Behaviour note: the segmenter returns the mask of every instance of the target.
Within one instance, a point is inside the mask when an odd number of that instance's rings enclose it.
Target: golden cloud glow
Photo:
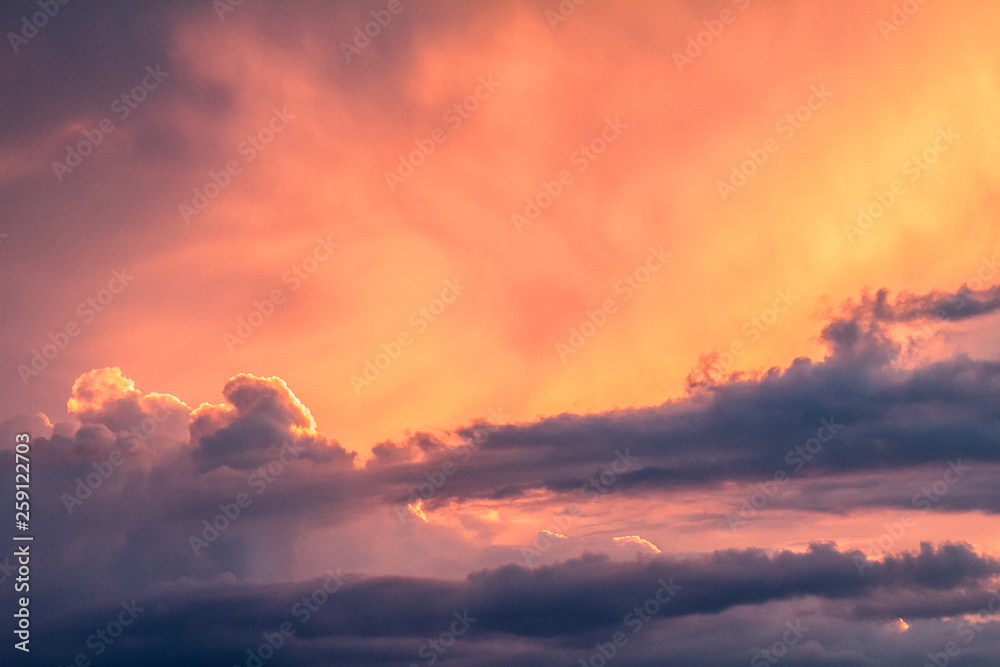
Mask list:
[[[626,536],[614,537],[613,541],[617,543],[626,543],[631,542],[647,548],[656,553],[661,553],[660,549],[649,541],[644,539],[637,535]]]
[[[417,500],[416,502],[411,504],[407,504],[408,509],[417,517],[425,523],[429,523],[429,520],[422,508],[423,500]]]

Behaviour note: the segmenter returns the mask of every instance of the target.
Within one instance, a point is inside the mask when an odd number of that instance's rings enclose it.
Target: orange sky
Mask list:
[[[797,355],[820,356],[818,314],[867,288],[954,289],[998,248],[995,216],[999,102],[995,27],[976,17],[991,10],[985,3],[930,3],[885,39],[876,24],[892,12],[890,3],[856,3],[850,13],[808,4],[747,6],[682,73],[672,57],[718,13],[694,4],[653,12],[661,3],[583,6],[553,31],[536,5],[508,4],[442,22],[432,34],[403,24],[386,27],[413,41],[405,58],[377,40],[347,65],[333,40],[293,16],[275,33],[259,14],[233,12],[220,32],[214,13],[192,21],[172,38],[173,77],[192,87],[224,86],[230,99],[225,128],[163,82],[162,102],[143,110],[190,144],[194,153],[181,170],[148,163],[135,168],[172,186],[146,210],[141,242],[106,259],[133,272],[137,279],[35,386],[51,395],[88,368],[112,363],[140,384],[196,401],[218,401],[218,387],[237,372],[281,376],[313,411],[321,429],[361,452],[408,429],[451,427],[501,409],[513,419],[653,404],[678,396],[701,355],[743,344],[733,370],[785,365]],[[112,264],[54,293],[49,319],[36,321],[22,357],[73,314],[76,303],[102,286]],[[233,158],[243,169],[208,207],[185,224],[178,208]],[[288,299],[232,353],[223,336],[276,288]],[[609,298],[617,309],[580,351],[561,361],[555,347]],[[390,191],[384,175],[439,127],[446,138],[414,173]],[[519,230],[510,217],[566,169],[572,180],[536,220]],[[906,190],[870,228],[851,242],[846,228],[897,178]],[[413,340],[370,385],[357,392],[350,379],[402,332]],[[723,203],[717,183],[768,141],[778,149]],[[614,286],[646,261],[651,246],[672,255],[630,298]],[[249,163],[238,147],[271,120],[276,108],[294,116]],[[319,236],[340,245],[298,285],[282,276],[313,253]],[[950,128],[954,137],[929,168],[914,177],[904,164]],[[454,279],[467,286],[425,329],[419,314]],[[787,289],[795,301],[757,336],[745,329]],[[610,117],[622,125],[604,152],[590,160],[576,151],[599,135]],[[98,160],[124,158],[137,138],[124,121]],[[459,126],[446,111],[478,89],[482,98]],[[777,123],[811,99],[799,128]],[[74,190],[76,206],[100,195]],[[63,187],[83,188],[84,172]],[[53,135],[54,151],[68,139]]]
[[[270,601],[336,567],[355,578],[329,610],[362,599],[379,621],[314,626],[288,645],[284,660],[316,665],[367,649],[373,657],[418,655],[427,604],[466,598],[430,593],[393,621],[401,590],[470,591],[496,579],[475,637],[446,659],[511,651],[508,664],[563,664],[604,634],[636,572],[687,572],[690,601],[674,605],[623,664],[655,664],[668,638],[677,664],[736,664],[766,645],[777,615],[826,615],[787,661],[904,663],[933,649],[1000,573],[996,408],[1000,317],[1000,26],[996,4],[974,0],[780,1],[749,0],[247,1],[222,14],[204,1],[62,7],[45,29],[0,59],[0,140],[0,446],[29,431],[41,486],[31,491],[53,548],[39,557],[47,573],[73,572],[71,560],[87,560],[95,576],[55,578],[42,605],[88,629],[101,602],[140,592],[159,608],[223,601],[198,628],[212,647],[260,634],[270,612],[218,613],[248,596]],[[548,586],[507,587],[507,575],[559,582],[569,572],[566,601],[517,629],[505,624]],[[789,478],[738,531],[726,524],[781,474]],[[453,463],[473,435],[461,427],[485,420],[496,425],[474,459]],[[243,503],[238,524],[227,508],[279,463],[260,500]],[[787,458],[842,431],[807,469]],[[347,46],[375,16],[390,16],[365,43]],[[853,580],[858,549],[881,575]],[[578,484],[607,476],[599,496],[586,496]],[[0,8],[0,25],[17,26],[14,3]],[[675,649],[672,634],[714,644]],[[982,639],[967,660],[995,646]],[[586,590],[599,605],[579,606]]]

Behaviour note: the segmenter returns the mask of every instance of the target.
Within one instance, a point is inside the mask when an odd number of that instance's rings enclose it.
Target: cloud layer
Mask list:
[[[865,297],[822,330],[831,352],[821,361],[798,359],[785,369],[696,386],[689,397],[654,407],[583,416],[565,415],[526,424],[482,424],[380,444],[365,463],[317,430],[309,410],[279,378],[235,377],[223,387],[224,404],[190,407],[168,394],[143,394],[116,368],[95,369],[75,381],[68,404],[70,421],[50,425],[34,443],[36,530],[61,549],[39,552],[37,569],[50,588],[34,596],[52,660],[63,660],[88,638],[88,629],[126,601],[146,609],[106,664],[233,661],[287,621],[295,630],[275,655],[275,664],[406,664],[426,658],[430,639],[450,629],[450,618],[469,635],[437,657],[450,664],[537,664],[584,659],[617,632],[644,634],[627,664],[654,664],[641,647],[677,632],[721,633],[747,609],[779,607],[821,633],[843,636],[873,622],[887,628],[851,660],[867,665],[889,648],[896,619],[906,617],[909,653],[932,649],[939,636],[973,632],[976,655],[993,645],[994,625],[968,625],[1000,582],[1000,561],[987,553],[988,534],[965,536],[976,543],[921,544],[914,552],[896,542],[920,518],[944,514],[997,515],[999,363],[960,356],[905,370],[888,324],[920,318],[947,327],[936,306],[960,298],[977,307],[969,319],[989,317],[992,292]],[[793,550],[730,548],[702,554],[652,553],[662,539],[600,537],[603,529],[644,527],[657,512],[636,521],[632,510],[679,502],[688,493],[714,493],[719,512],[704,507],[687,529],[705,533],[794,511],[847,517],[878,510],[891,520],[861,548],[843,548],[824,540]],[[688,664],[725,664],[755,648],[722,644],[685,648]],[[512,544],[489,514],[516,511],[539,531],[531,540]],[[792,653],[800,664],[823,664],[838,653],[803,642]],[[400,549],[413,551],[412,569],[394,569]],[[640,611],[663,585],[655,614]],[[163,639],[182,634],[188,642],[163,648]],[[296,602],[318,590],[323,605]],[[319,555],[303,558],[311,543],[321,545]]]

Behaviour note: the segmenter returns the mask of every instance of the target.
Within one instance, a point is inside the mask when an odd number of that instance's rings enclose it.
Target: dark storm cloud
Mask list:
[[[450,628],[464,631],[455,648],[440,655],[444,664],[488,664],[547,649],[568,658],[589,655],[592,645],[619,631],[639,642],[644,631],[649,641],[668,620],[692,617],[706,629],[712,626],[711,616],[741,606],[810,599],[822,600],[827,617],[843,622],[896,620],[904,610],[908,616],[973,613],[989,601],[988,579],[1000,572],[1000,563],[957,545],[947,545],[870,564],[870,576],[859,578],[853,560],[859,555],[816,544],[805,553],[780,552],[770,556],[757,550],[719,552],[694,559],[661,558],[616,564],[604,556],[589,554],[560,564],[531,569],[514,565],[473,573],[460,582],[396,577],[359,578],[332,571],[322,579],[291,584],[265,584],[220,580],[210,583],[177,582],[148,588],[133,605],[142,610],[122,642],[110,649],[102,664],[245,664],[247,648],[256,648],[286,622],[293,630],[271,664],[409,665],[423,646]],[[76,604],[53,615],[46,625],[45,657],[53,661],[70,660],[89,635],[121,614],[121,602],[103,596],[104,603]],[[725,660],[732,649],[722,642],[703,660]]]
[[[961,317],[992,313],[999,302],[995,290],[904,297],[890,304],[882,293],[854,308],[851,314],[831,322],[822,333],[832,352],[822,362],[797,359],[785,370],[772,369],[760,378],[742,379],[707,386],[690,398],[652,408],[588,416],[563,415],[533,424],[503,427],[497,430],[455,478],[434,495],[431,504],[457,498],[510,496],[539,488],[572,493],[614,463],[616,450],[637,457],[637,468],[620,471],[610,491],[635,493],[733,481],[769,480],[775,472],[798,473],[807,478],[873,471],[891,472],[962,461],[983,470],[1000,461],[1000,436],[995,425],[1000,414],[1000,363],[959,357],[903,371],[891,364],[900,350],[880,322],[887,319],[910,321],[934,316],[941,304],[962,302]],[[967,494],[959,506],[956,494],[940,505],[997,511],[997,493]]]

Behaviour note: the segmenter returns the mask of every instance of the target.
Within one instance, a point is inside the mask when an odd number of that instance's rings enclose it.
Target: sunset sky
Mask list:
[[[0,424],[3,496],[13,526],[15,436],[31,435],[31,654],[13,648],[13,548],[0,548],[5,664],[70,665],[265,665],[914,665],[1000,665],[1000,565],[1000,4],[989,1],[761,1],[461,0],[105,2],[18,0],[0,7]],[[133,602],[140,608],[117,641],[91,640]],[[295,602],[324,591],[306,619]]]

